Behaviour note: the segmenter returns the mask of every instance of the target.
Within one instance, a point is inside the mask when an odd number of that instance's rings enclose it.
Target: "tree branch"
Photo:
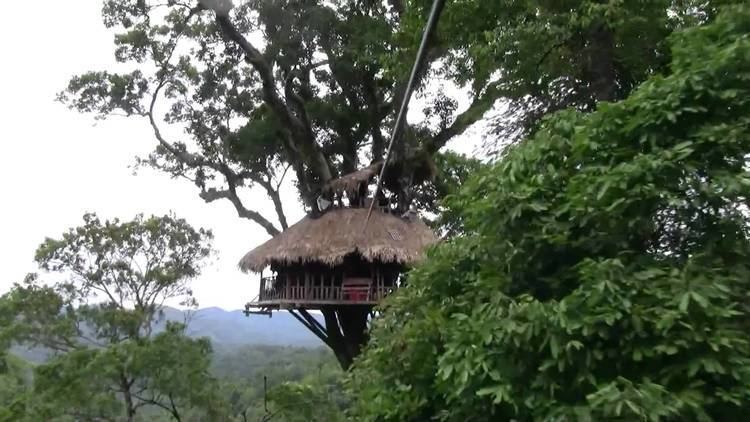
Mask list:
[[[306,66],[303,66],[302,69],[292,70],[288,73],[285,79],[285,85],[289,83],[291,79],[300,75],[304,73],[309,72],[319,67],[324,66],[329,64],[329,60],[323,60],[323,61],[312,63]]]
[[[263,227],[269,235],[274,236],[278,235],[280,232],[274,225],[259,213],[255,211],[246,208],[237,195],[236,191],[237,190],[230,186],[230,188],[225,190],[218,190],[214,188],[211,188],[200,193],[200,196],[205,202],[210,203],[218,199],[227,199],[234,205],[239,217],[249,219]]]
[[[181,420],[180,416],[173,401],[171,394],[169,396],[170,401],[170,405],[167,405],[156,399],[156,397],[146,398],[134,393],[132,396],[133,397],[144,403],[152,405],[159,407],[168,412],[178,421]]]
[[[169,399],[171,408],[171,413],[177,422],[181,422],[181,418],[172,396],[172,394],[168,394]]]
[[[283,182],[289,169],[291,166],[291,164],[287,164],[285,167],[283,172],[277,183],[275,189],[278,191],[280,189],[281,185]]]
[[[165,76],[159,83],[154,91],[147,114],[151,126],[155,136],[160,145],[172,154],[179,161],[191,167],[197,167],[206,166],[211,167],[210,163],[200,157],[182,150],[168,142],[162,135],[154,116],[154,111],[157,99],[160,92],[167,83],[167,79]]]
[[[259,50],[250,43],[230,21],[228,17],[216,15],[216,22],[226,36],[240,47],[246,55],[248,61],[259,74],[261,79],[264,99],[281,121],[283,126],[290,132],[298,147],[305,153],[302,157],[310,167],[318,176],[322,182],[326,182],[332,178],[332,171],[326,159],[322,154],[308,123],[307,125],[291,112],[277,91],[272,69]]]
[[[264,97],[265,100],[278,116],[284,124],[299,129],[302,125],[290,112],[287,107],[278,94],[272,68],[268,64],[260,51],[249,42],[230,21],[228,17],[216,15],[216,22],[226,36],[240,47],[246,55],[248,61],[258,73],[261,79]]]
[[[423,149],[430,155],[437,153],[450,139],[461,134],[472,125],[483,118],[485,114],[492,108],[501,95],[499,90],[493,85],[487,88],[483,94],[476,97],[468,109],[459,115],[451,125],[440,131],[423,144]]]
[[[160,92],[168,82],[165,76],[157,86],[154,92],[147,115],[155,135],[160,145],[172,154],[176,159],[184,164],[194,168],[198,167],[208,167],[224,175],[230,189],[218,191],[214,188],[201,192],[200,197],[208,203],[212,202],[220,198],[228,199],[234,206],[239,216],[253,221],[261,226],[272,236],[278,235],[279,231],[276,227],[258,212],[246,208],[236,193],[236,184],[239,177],[225,165],[216,164],[179,148],[165,140],[154,117],[155,105]]]
[[[273,202],[282,231],[288,229],[288,224],[283,208],[283,206],[278,189],[274,189],[273,185],[267,180],[258,177],[255,181],[265,189],[267,194]]]
[[[374,78],[371,74],[368,74],[365,86],[365,95],[368,105],[368,114],[370,121],[372,141],[372,161],[375,162],[383,159],[385,147],[385,140],[383,137],[381,129],[381,122],[386,115],[381,112],[381,106],[378,101]]]

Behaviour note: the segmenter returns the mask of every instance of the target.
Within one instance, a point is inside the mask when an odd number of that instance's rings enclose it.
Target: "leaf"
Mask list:
[[[679,304],[679,310],[683,313],[687,311],[690,302],[691,294],[689,293],[684,293],[681,298]]]
[[[597,200],[601,200],[603,196],[604,196],[611,185],[612,183],[611,179],[606,179],[608,180],[605,180],[597,194],[596,198]]]

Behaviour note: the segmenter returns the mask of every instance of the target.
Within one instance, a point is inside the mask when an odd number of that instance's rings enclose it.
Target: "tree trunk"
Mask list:
[[[351,305],[349,306],[327,306],[322,309],[326,327],[326,333],[328,338],[327,345],[331,348],[340,364],[343,370],[349,370],[354,360],[361,352],[363,348],[369,339],[367,328],[367,320],[369,315],[372,310],[373,306]]]
[[[615,46],[614,34],[610,28],[604,23],[595,24],[590,31],[589,39],[588,66],[588,71],[590,75],[590,87],[593,99],[597,102],[602,101],[613,101],[617,99],[617,85],[614,50]]]
[[[125,402],[126,412],[126,418],[127,422],[134,422],[135,418],[136,411],[134,405],[132,395],[130,390],[131,384],[124,375],[121,375],[121,382],[120,382]]]

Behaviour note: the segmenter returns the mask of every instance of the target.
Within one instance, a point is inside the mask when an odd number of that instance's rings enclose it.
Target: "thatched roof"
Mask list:
[[[335,192],[335,193],[356,191],[362,183],[368,183],[374,177],[378,175],[382,166],[382,162],[377,162],[367,167],[332,180],[325,185],[323,190],[327,192]]]
[[[431,230],[418,218],[406,219],[374,210],[364,233],[363,228],[368,210],[364,208],[339,208],[331,210],[317,218],[306,217],[277,236],[247,253],[240,261],[239,266],[244,271],[258,272],[273,263],[278,264],[309,263],[316,262],[332,266],[342,263],[345,256],[357,252],[366,260],[411,265],[422,259],[426,248],[438,241]]]

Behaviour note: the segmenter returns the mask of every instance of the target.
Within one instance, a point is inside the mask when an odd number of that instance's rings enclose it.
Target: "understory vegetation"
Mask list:
[[[343,410],[349,405],[343,390],[343,374],[331,352],[326,349],[301,348],[274,346],[239,346],[224,350],[216,350],[211,358],[210,373],[215,379],[214,386],[223,398],[220,420],[233,421],[330,421],[343,420]],[[12,354],[6,357],[7,367],[0,377],[0,421],[13,421],[36,420],[35,406],[39,405],[30,394],[34,391],[34,370],[41,370],[44,364],[33,364],[18,356]],[[144,407],[134,420],[141,421],[166,421],[175,420],[173,416],[160,407],[151,405]],[[181,421],[199,421],[206,420],[202,410],[189,405],[181,410]],[[118,420],[116,412],[110,415],[102,413],[89,420]],[[48,420],[77,420],[59,415]]]

